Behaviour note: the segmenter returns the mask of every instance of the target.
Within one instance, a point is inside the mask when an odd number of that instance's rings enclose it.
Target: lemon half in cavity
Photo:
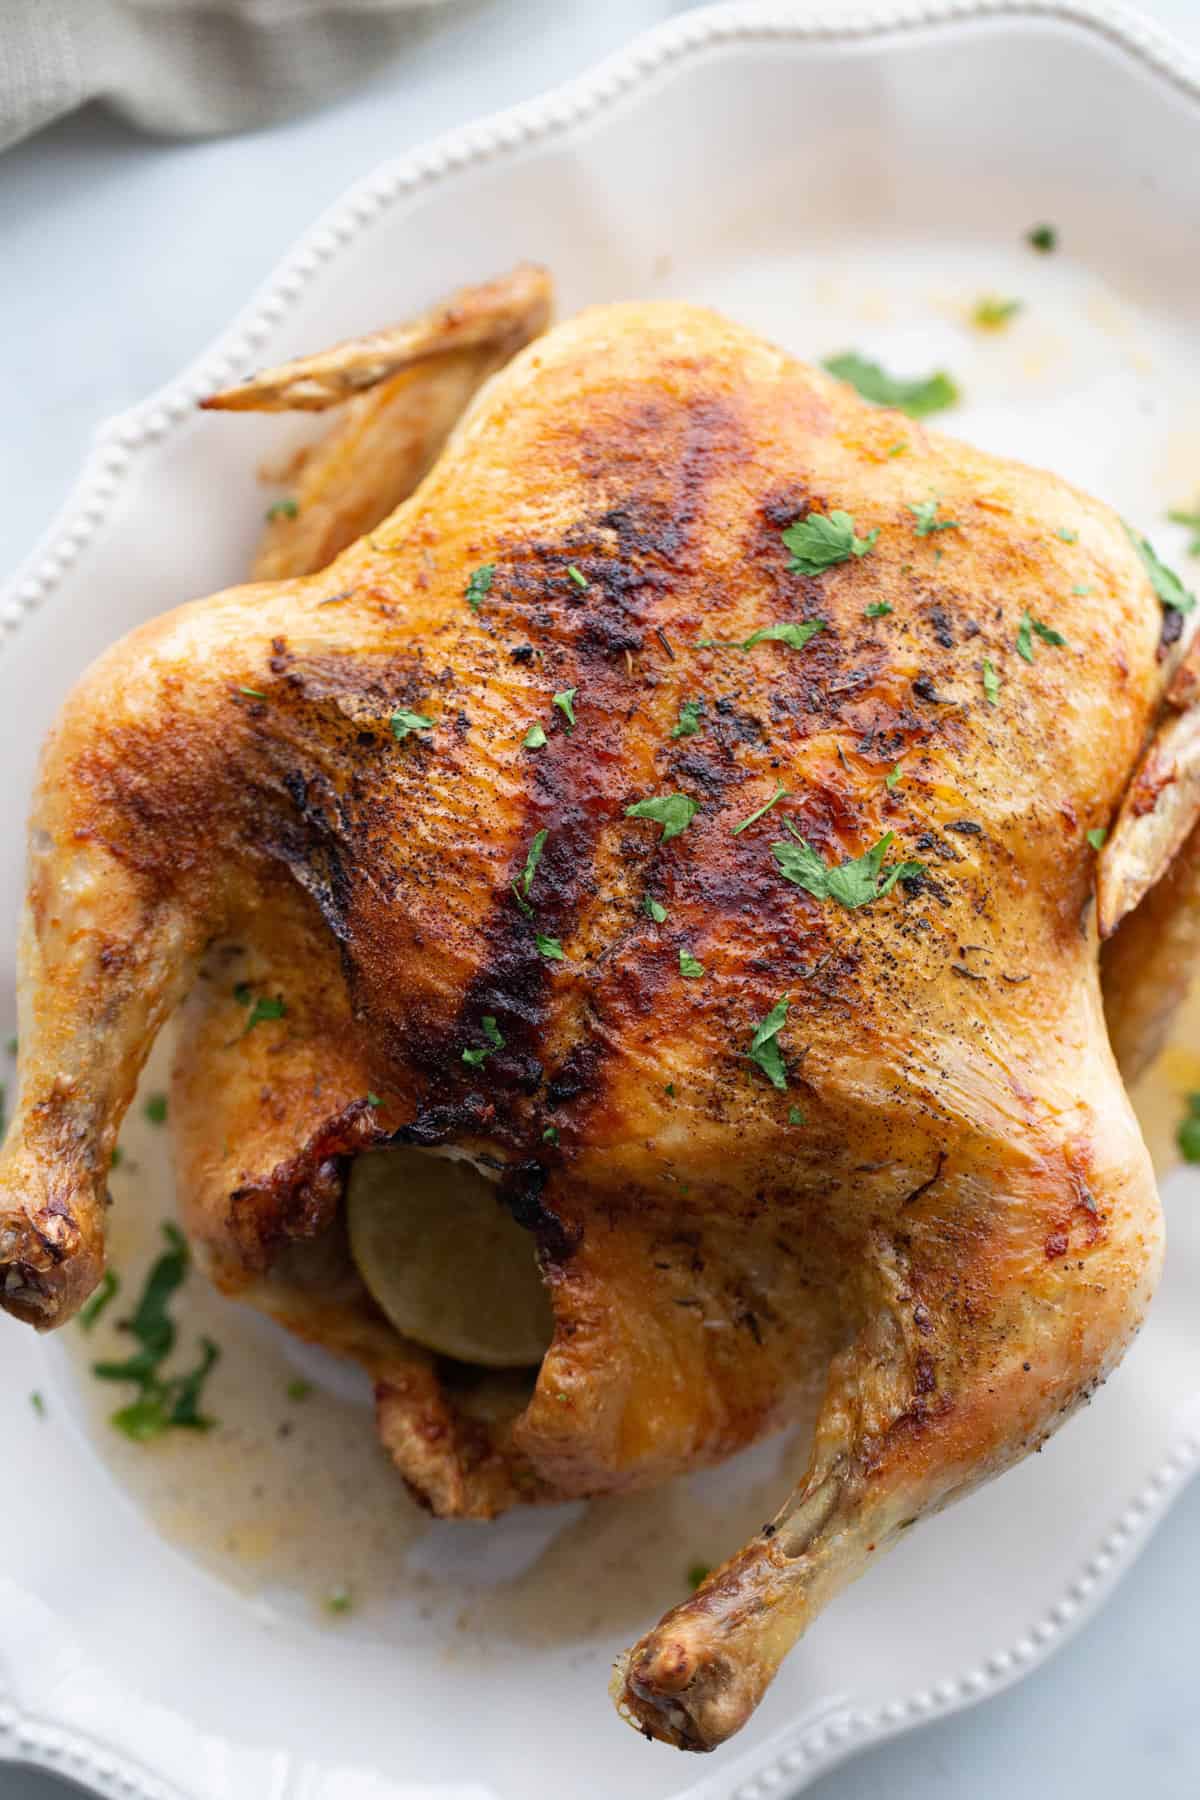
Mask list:
[[[398,1332],[438,1353],[466,1363],[495,1368],[521,1368],[540,1364],[553,1336],[553,1312],[536,1264],[533,1240],[502,1205],[495,1187],[470,1164],[408,1148],[364,1153],[355,1161],[348,1184],[347,1215],[352,1256],[373,1298]]]

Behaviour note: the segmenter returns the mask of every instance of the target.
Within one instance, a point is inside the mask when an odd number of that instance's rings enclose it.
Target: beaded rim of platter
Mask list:
[[[1105,0],[914,0],[868,5],[855,17],[797,13],[790,5],[739,0],[693,12],[650,31],[588,72],[528,102],[441,136],[380,167],[352,186],[299,242],[253,300],[208,352],[149,399],[106,423],[60,516],[0,593],[0,647],[9,644],[94,543],[140,460],[191,416],[199,399],[244,377],[316,275],[390,210],[467,170],[564,137],[666,69],[722,47],[784,40],[832,47],[982,20],[1068,23],[1100,37],[1200,106],[1200,58],[1187,53],[1166,34]],[[1200,1427],[1181,1430],[1161,1460],[1051,1606],[1018,1639],[967,1670],[871,1708],[830,1700],[761,1747],[761,1766],[747,1774],[746,1762],[679,1792],[679,1800],[783,1800],[856,1751],[973,1703],[1023,1678],[1095,1610],[1200,1464]],[[111,1744],[19,1706],[0,1649],[0,1761],[25,1763],[62,1775],[111,1800],[201,1800]],[[321,1772],[308,1761],[272,1756],[279,1800],[316,1796]]]

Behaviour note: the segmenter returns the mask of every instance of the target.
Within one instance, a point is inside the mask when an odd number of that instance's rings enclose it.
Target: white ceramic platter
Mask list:
[[[713,302],[812,357],[855,346],[907,374],[947,366],[966,394],[947,427],[985,446],[1053,467],[1116,503],[1176,557],[1183,546],[1161,515],[1200,490],[1200,72],[1159,40],[1085,5],[965,3],[885,10],[849,28],[748,4],[688,15],[574,85],[375,172],[319,224],[210,355],[144,406],[106,427],[61,522],[1,605],[0,701],[8,775],[0,802],[0,919],[16,917],[22,822],[37,743],[70,683],[96,652],[145,616],[239,578],[262,517],[255,467],[290,441],[290,422],[195,416],[193,400],[242,370],[412,312],[440,292],[530,256],[555,269],[565,312],[589,301],[670,293]],[[371,1430],[357,1385],[321,1362],[306,1441],[311,1483],[281,1469],[276,1435],[289,1347],[199,1292],[185,1329],[208,1324],[226,1347],[211,1396],[223,1427],[211,1437],[144,1451],[113,1442],[69,1331],[48,1344],[5,1320],[0,1398],[0,1755],[55,1766],[108,1795],[227,1800],[730,1800],[793,1792],[850,1749],[971,1701],[1029,1671],[1097,1603],[1200,1456],[1200,1224],[1195,1183],[1176,1173],[1165,1184],[1171,1239],[1167,1276],[1144,1335],[1108,1389],[1037,1458],[919,1532],[834,1607],[790,1660],[756,1720],[735,1744],[703,1764],[642,1741],[618,1722],[605,1695],[609,1659],[681,1591],[688,1562],[725,1554],[740,1491],[781,1492],[780,1447],[622,1513],[528,1515],[487,1528],[415,1527],[398,1498],[364,1518],[379,1472],[351,1479]],[[118,1255],[132,1276],[169,1202],[163,1140],[142,1132],[118,1181]],[[1005,332],[987,337],[964,320],[983,293],[1020,297],[1025,309]],[[339,1566],[355,1573],[356,1608],[332,1625],[317,1602]],[[1042,219],[1058,225],[1060,252],[1037,257],[1023,238]],[[286,1499],[309,1523],[287,1531],[270,1514]],[[12,960],[3,952],[0,999],[11,999]]]

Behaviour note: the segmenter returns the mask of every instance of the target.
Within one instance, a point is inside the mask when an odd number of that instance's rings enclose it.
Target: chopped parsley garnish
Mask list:
[[[1196,604],[1196,598],[1183,584],[1179,577],[1158,558],[1148,540],[1126,525],[1126,529],[1140,556],[1155,592],[1163,606],[1185,614],[1191,612]]]
[[[587,589],[589,585],[587,578],[579,569],[576,565],[572,564],[567,566],[567,574],[575,585],[581,589]]]
[[[895,790],[899,783],[902,777],[901,772],[901,766],[898,762],[885,778],[885,788],[890,792]]]
[[[298,515],[299,508],[297,502],[291,498],[285,498],[276,502],[268,508],[265,516],[268,523],[280,518],[295,519]]]
[[[1067,544],[1074,544],[1078,542],[1078,533],[1075,529],[1067,527],[1062,527],[1057,529],[1055,534],[1058,539]]]
[[[661,842],[665,844],[682,833],[690,823],[698,809],[698,803],[683,793],[676,792],[663,796],[653,796],[625,807],[625,816],[648,819],[661,824],[662,828]]]
[[[248,1035],[259,1023],[277,1020],[286,1016],[287,1008],[282,996],[269,996],[261,995],[256,998],[243,1032],[242,1036]]]
[[[133,1415],[133,1429],[121,1426],[130,1435],[140,1439],[159,1435],[171,1426],[201,1430],[210,1429],[216,1422],[199,1411],[204,1383],[220,1354],[217,1344],[202,1336],[200,1360],[195,1366],[170,1382],[164,1395],[144,1396],[124,1411],[124,1416]],[[114,1420],[121,1421],[123,1414],[117,1413]]]
[[[661,924],[667,919],[667,908],[647,893],[643,901],[643,911],[655,922]]]
[[[738,835],[762,817],[776,805],[781,798],[788,797],[788,791],[780,780],[777,785],[775,793],[759,808],[733,828],[732,835]]]
[[[671,731],[672,739],[696,735],[701,729],[701,702],[686,700],[680,704],[678,721]]]
[[[1091,584],[1087,583],[1077,583],[1072,586],[1071,591],[1072,595],[1080,597],[1090,595],[1093,590]]]
[[[176,1327],[168,1312],[169,1301],[186,1277],[190,1261],[187,1243],[176,1226],[168,1222],[162,1225],[168,1248],[152,1265],[133,1317],[121,1327],[134,1337],[140,1347],[126,1360],[94,1363],[92,1372],[100,1379],[137,1384],[138,1398],[112,1415],[111,1423],[134,1441],[143,1442],[162,1436],[172,1427],[207,1430],[215,1423],[200,1412],[203,1385],[220,1354],[216,1345],[202,1336],[200,1359],[192,1368],[174,1376],[165,1376],[162,1367],[176,1343]]]
[[[46,1407],[44,1399],[40,1391],[34,1389],[29,1395],[31,1408],[39,1418],[46,1418]]]
[[[993,706],[998,704],[1001,686],[1001,680],[991,660],[985,657],[982,663],[982,681],[985,698],[988,703]]]
[[[828,515],[813,511],[785,528],[781,534],[784,545],[792,555],[789,573],[812,576],[840,563],[864,556],[872,549],[879,535],[878,527],[863,538],[857,537],[853,515],[836,510]],[[760,641],[758,633],[742,647],[749,648],[752,641]],[[770,628],[767,634],[780,635],[777,628]]]
[[[697,640],[698,647],[706,648],[715,647],[748,651],[765,641],[780,641],[795,649],[803,649],[817,633],[824,629],[826,621],[819,619],[799,623],[790,621],[782,622],[758,629],[744,640],[723,641],[703,636]]]
[[[485,564],[476,569],[469,578],[465,592],[465,597],[472,610],[477,613],[491,588],[495,570],[495,564]]]
[[[906,452],[908,448],[907,442],[902,441],[893,444],[888,448],[886,453],[889,458],[894,458]]]
[[[486,1043],[481,1046],[464,1049],[462,1053],[462,1061],[472,1067],[478,1067],[497,1050],[504,1047],[505,1040],[498,1028],[496,1018],[492,1015],[485,1015],[482,1020],[482,1028]]]
[[[921,418],[955,405],[960,397],[958,387],[944,371],[938,371],[928,377],[908,380],[894,378],[878,365],[852,351],[824,360],[825,371],[851,384],[861,397],[877,405],[895,408],[914,418]]]
[[[241,684],[236,691],[245,696],[261,700],[266,700],[267,696],[264,692]]]
[[[864,609],[863,616],[869,619],[880,618],[891,614],[894,610],[890,602],[884,601],[877,601],[868,604]]]
[[[547,735],[541,723],[534,723],[528,730],[523,740],[523,747],[530,749],[539,749],[545,746],[547,742]]]
[[[326,1611],[334,1615],[345,1615],[352,1610],[354,1602],[350,1591],[347,1587],[343,1586],[332,1591],[326,1598],[324,1603]]]
[[[1022,615],[1015,642],[1018,654],[1027,662],[1032,663],[1034,659],[1034,654],[1032,642],[1032,621],[1031,616],[1027,610]]]
[[[390,726],[394,738],[400,742],[404,741],[411,733],[432,730],[435,722],[425,715],[405,709],[399,709],[391,715]]]
[[[883,871],[883,861],[896,834],[890,830],[862,855],[832,866],[826,864],[820,854],[801,837],[777,842],[771,846],[780,876],[821,900],[831,899],[848,909],[856,909],[888,894],[899,880],[919,875],[925,866],[918,860],[906,859]]]
[[[1018,653],[1028,664],[1034,661],[1033,637],[1035,636],[1048,645],[1054,647],[1066,647],[1067,641],[1060,633],[1035,618],[1026,609],[1021,618],[1016,639],[1016,648]]]
[[[553,705],[563,713],[568,731],[573,730],[575,725],[574,702],[577,691],[576,686],[553,695]]]
[[[739,643],[743,652],[752,649],[761,642],[770,641],[781,642],[793,649],[802,649],[825,627],[823,619],[801,622],[783,622],[761,628]]]
[[[702,978],[706,972],[705,967],[694,956],[680,948],[679,955],[679,969],[681,976],[691,979]]]
[[[1040,224],[1030,230],[1027,234],[1027,241],[1034,250],[1044,254],[1052,252],[1057,248],[1058,236],[1056,228],[1047,224]]]
[[[1186,1102],[1187,1112],[1177,1127],[1176,1138],[1178,1146],[1185,1160],[1191,1163],[1200,1162],[1200,1093],[1194,1092],[1188,1094]]]
[[[289,1381],[286,1388],[286,1394],[288,1399],[293,1402],[302,1402],[311,1396],[313,1389],[312,1383],[305,1378],[299,1377]]]
[[[1190,511],[1183,509],[1173,509],[1168,512],[1167,516],[1170,521],[1185,527],[1197,534],[1188,545],[1187,553],[1192,557],[1200,556],[1200,506],[1195,509]]]
[[[513,885],[514,892],[518,891],[518,900],[522,895],[527,897],[542,855],[549,831],[544,828],[533,837],[521,875]]]
[[[962,530],[960,523],[954,519],[938,520],[939,501],[935,498],[907,507],[916,520],[915,533],[918,537],[926,537],[934,533],[950,530]]]
[[[754,1032],[747,1055],[748,1059],[757,1065],[769,1079],[774,1087],[782,1091],[787,1089],[787,1075],[782,1053],[777,1038],[786,1020],[790,999],[790,995],[784,995],[758,1025]]]
[[[806,1116],[803,1110],[799,1106],[793,1105],[789,1107],[788,1116],[788,1124],[795,1126],[806,1124]]]
[[[708,1578],[712,1571],[709,1565],[697,1562],[690,1566],[687,1573],[687,1578],[689,1586],[694,1593]]]
[[[559,1129],[555,1126],[551,1125],[544,1130],[542,1136],[543,1141],[552,1145],[559,1143]]]
[[[365,1097],[367,1105],[375,1109],[381,1108],[385,1103],[383,1097],[372,1091],[368,1091]]]
[[[549,960],[565,960],[565,955],[560,942],[557,938],[540,933],[535,933],[535,944],[540,955]]]
[[[984,296],[977,301],[972,310],[971,318],[974,325],[985,330],[998,330],[1006,325],[1022,310],[1023,302],[1017,299],[1003,299],[993,296]]]
[[[123,1160],[124,1153],[120,1145],[114,1147],[110,1155],[110,1171],[118,1168]]]
[[[112,1269],[106,1269],[99,1283],[91,1296],[79,1311],[78,1320],[82,1329],[88,1332],[92,1329],[119,1291],[120,1287],[119,1278]]]
[[[1107,837],[1107,827],[1097,827],[1087,830],[1086,839],[1092,850],[1099,851],[1103,846]]]
[[[163,1093],[155,1093],[148,1096],[144,1104],[143,1113],[148,1122],[155,1125],[161,1125],[166,1121],[168,1106],[167,1094]]]

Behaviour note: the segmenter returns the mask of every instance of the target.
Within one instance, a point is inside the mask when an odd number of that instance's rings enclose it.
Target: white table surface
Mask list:
[[[97,111],[86,112],[0,157],[0,382],[9,422],[0,442],[0,569],[7,570],[29,550],[64,498],[96,424],[158,386],[211,339],[318,209],[374,164],[432,134],[534,94],[685,6],[663,0],[481,0],[449,8],[407,54],[366,89],[311,116],[253,136],[194,144],[145,140]],[[1072,1800],[1195,1799],[1200,1793],[1200,1709],[1195,1694],[1200,1655],[1200,1491],[1185,1495],[1106,1610],[1029,1681],[984,1705],[853,1760],[810,1790],[815,1800]],[[49,1777],[0,1766],[0,1800],[54,1800],[75,1790]],[[1143,10],[1200,46],[1200,0],[1152,0]]]

